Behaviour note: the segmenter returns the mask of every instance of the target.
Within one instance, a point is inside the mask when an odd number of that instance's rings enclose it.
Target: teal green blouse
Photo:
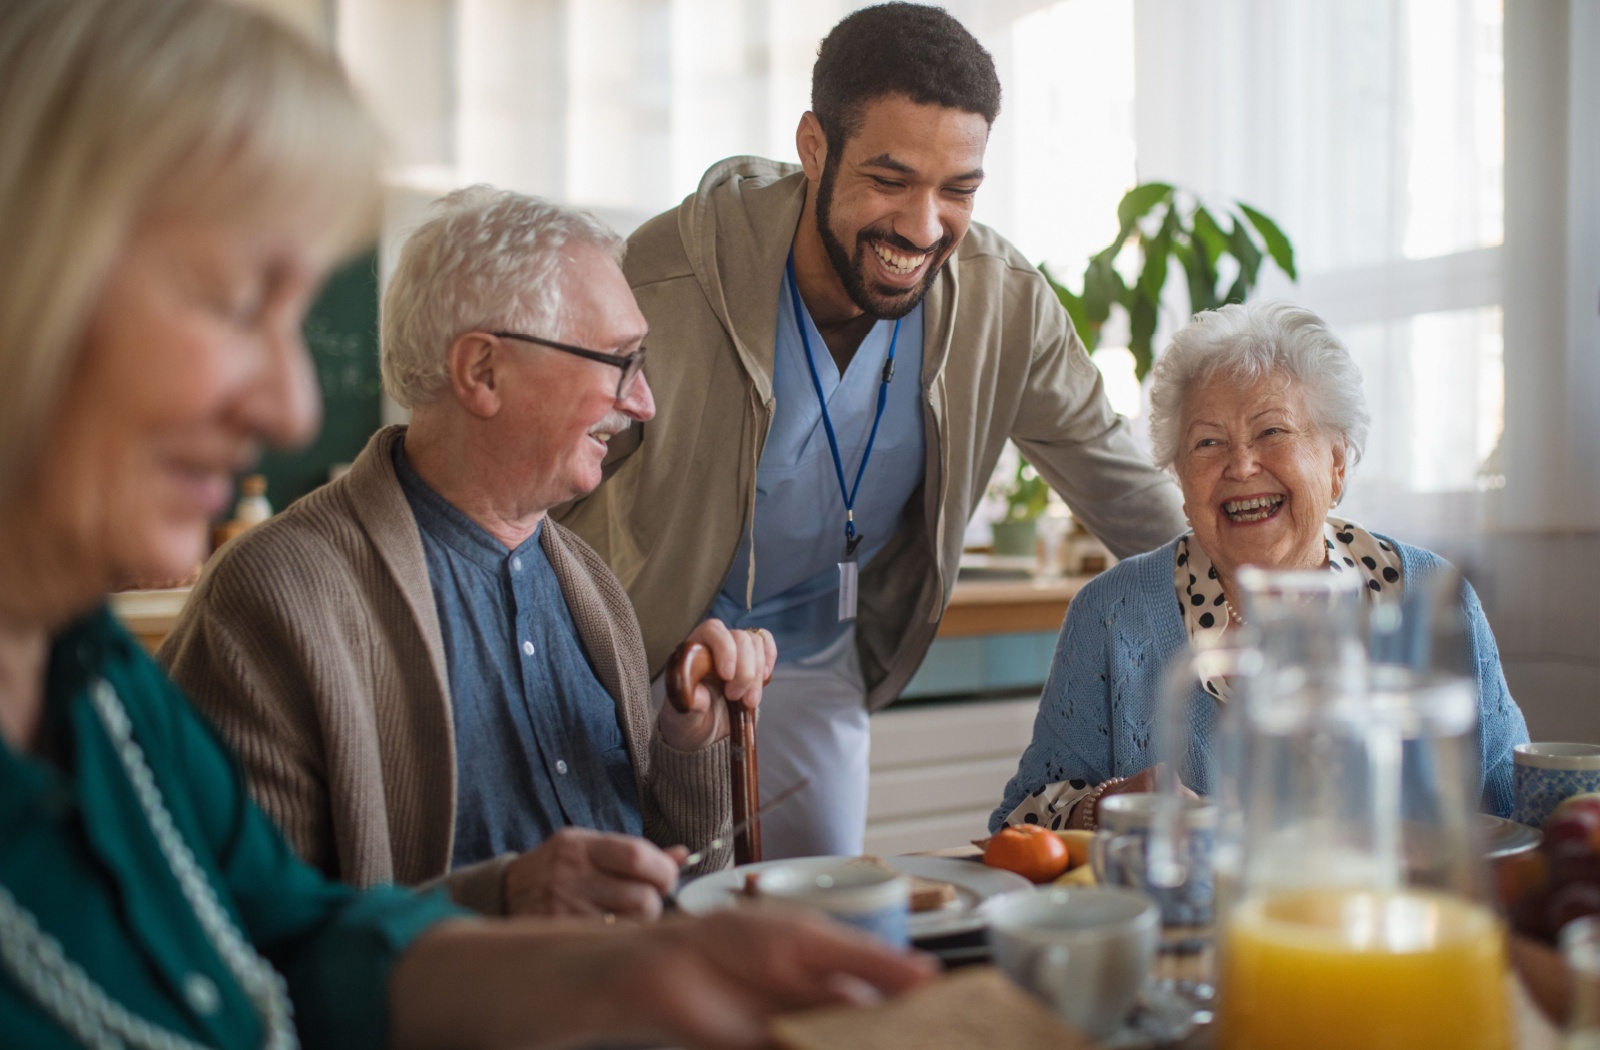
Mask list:
[[[44,729],[52,763],[0,746],[0,881],[110,997],[144,1019],[208,1046],[256,1050],[264,1027],[197,922],[159,848],[113,745],[88,696],[88,685],[98,676],[115,688],[172,817],[243,934],[287,980],[302,1044],[310,1048],[380,1048],[387,1040],[387,982],[393,962],[430,924],[460,913],[441,896],[416,894],[389,886],[361,892],[328,880],[297,858],[265,815],[250,801],[241,777],[220,742],[141,648],[102,610],[56,637],[49,656]],[[60,1025],[21,990],[8,970],[0,965],[0,1045],[43,1049],[77,1045]]]

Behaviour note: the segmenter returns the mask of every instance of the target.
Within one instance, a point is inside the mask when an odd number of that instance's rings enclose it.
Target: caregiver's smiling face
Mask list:
[[[843,144],[838,156],[828,155],[817,190],[817,226],[830,260],[856,307],[880,319],[902,317],[920,302],[941,268],[968,231],[976,192],[983,181],[982,165],[990,126],[982,115],[940,105],[917,103],[902,95],[889,95],[865,105],[858,128]]]

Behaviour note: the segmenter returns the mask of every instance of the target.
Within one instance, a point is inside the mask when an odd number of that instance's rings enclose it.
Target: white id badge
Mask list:
[[[841,623],[856,619],[857,601],[858,563],[853,559],[838,562],[839,578],[838,618]]]

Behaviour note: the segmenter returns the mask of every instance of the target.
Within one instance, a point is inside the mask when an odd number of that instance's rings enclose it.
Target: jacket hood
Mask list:
[[[746,155],[721,161],[706,172],[695,195],[678,208],[679,234],[691,269],[714,313],[731,337],[744,364],[754,379],[762,402],[772,397],[773,360],[770,339],[750,343],[743,334],[771,333],[776,329],[781,275],[805,201],[806,179],[800,166]],[[749,273],[776,274],[769,287],[737,288],[731,298],[724,281],[725,263],[738,268],[731,283],[747,282]]]

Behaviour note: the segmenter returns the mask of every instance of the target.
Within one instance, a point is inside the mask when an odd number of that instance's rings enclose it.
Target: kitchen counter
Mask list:
[[[1030,577],[1012,580],[959,579],[936,636],[942,639],[1043,631],[1056,632],[1060,628],[1071,600],[1093,575],[1046,577]]]
[[[1072,597],[1093,576],[1068,576],[1006,580],[959,580],[937,635],[941,639],[1059,630]],[[123,624],[153,652],[173,627],[188,597],[189,587],[172,589],[122,592],[111,596],[111,607]]]
[[[167,589],[119,592],[110,596],[110,608],[124,626],[151,652],[155,652],[174,626],[189,596],[190,587]]]

